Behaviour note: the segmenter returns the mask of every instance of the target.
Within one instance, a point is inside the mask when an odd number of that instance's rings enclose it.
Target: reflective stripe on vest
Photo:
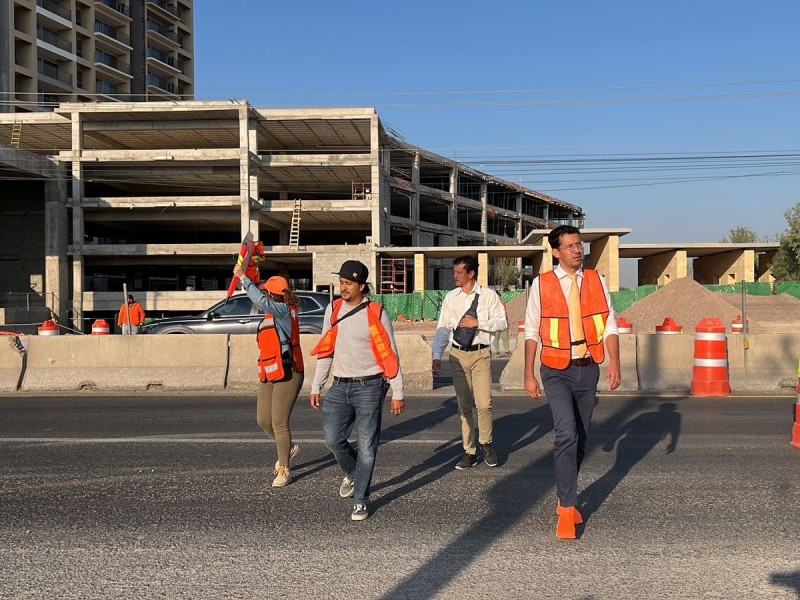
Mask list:
[[[568,368],[572,357],[572,349],[569,322],[569,308],[558,277],[553,270],[540,276],[540,288],[541,316],[540,333],[542,348],[541,361],[548,367],[561,370]],[[580,292],[581,304],[581,312],[586,342],[590,354],[596,364],[601,364],[605,357],[603,340],[609,309],[599,274],[595,270],[585,269],[583,273],[583,281]]]
[[[294,370],[299,373],[303,373],[304,367],[300,348],[299,331],[299,323],[296,308],[291,311],[292,326],[291,339],[287,342],[281,342],[273,315],[266,313],[258,326],[257,339],[260,354],[258,359],[259,379],[263,382],[269,381],[274,382],[283,381],[288,375],[284,368],[283,357],[284,351],[291,352]]]

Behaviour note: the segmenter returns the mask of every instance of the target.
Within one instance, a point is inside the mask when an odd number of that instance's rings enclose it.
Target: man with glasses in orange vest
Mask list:
[[[321,405],[320,392],[332,372],[334,381],[322,404],[325,441],[345,475],[338,491],[342,498],[353,498],[352,521],[362,521],[369,517],[369,494],[380,433],[383,402],[390,386],[392,390],[391,413],[398,417],[405,408],[403,382],[391,321],[382,306],[369,300],[368,268],[358,260],[348,260],[343,263],[338,273],[341,297],[327,306],[320,341],[311,354],[318,357],[310,398],[311,406],[317,410]],[[354,424],[358,438],[357,450],[347,441]]]
[[[541,388],[533,370],[537,349],[541,345],[541,375],[547,399],[553,415],[555,434],[555,467],[558,522],[556,536],[562,539],[575,539],[577,526],[584,522],[577,506],[577,477],[585,452],[590,423],[597,398],[599,368],[608,350],[609,362],[606,379],[609,392],[616,389],[621,381],[618,334],[614,312],[605,279],[594,270],[582,268],[584,254],[579,229],[563,224],[549,232],[548,239],[558,265],[554,270],[542,274],[532,281],[525,316],[525,390],[532,398],[541,399]]]

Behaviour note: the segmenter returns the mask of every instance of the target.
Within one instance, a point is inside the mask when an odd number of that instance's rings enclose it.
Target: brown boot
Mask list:
[[[576,507],[571,508],[574,512],[574,521],[575,525],[579,525],[583,524],[583,520],[582,516]],[[557,502],[557,514],[560,516],[563,510],[568,510],[561,507],[560,498]]]

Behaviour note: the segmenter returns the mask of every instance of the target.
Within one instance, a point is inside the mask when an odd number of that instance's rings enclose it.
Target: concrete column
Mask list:
[[[554,270],[552,249],[547,236],[543,236],[541,243],[545,249],[543,253],[537,256],[534,256],[532,261],[533,267],[533,272],[534,276]]]
[[[74,328],[83,331],[83,311],[84,271],[83,246],[84,232],[83,200],[84,196],[84,182],[81,159],[83,147],[83,135],[81,113],[74,111],[71,115],[72,179],[72,236],[73,258],[72,262],[73,272],[72,280],[73,288],[72,304],[73,318],[72,324]]]
[[[255,203],[256,207],[251,208],[250,219],[250,227],[255,240],[260,240],[260,219],[259,219],[261,203],[259,195],[259,167],[249,163],[248,167],[249,171],[249,197]],[[256,159],[258,156],[258,123],[255,117],[248,118],[248,137],[249,157]]]
[[[0,58],[0,104],[0,112],[15,112],[12,103],[14,99],[14,70],[13,61],[9,59],[13,54],[14,45],[13,27],[14,19],[13,8],[14,2],[10,0],[0,0]],[[29,100],[35,100],[32,98],[25,98]]]
[[[605,277],[610,292],[619,291],[620,280],[619,267],[619,235],[609,235],[590,243],[590,253],[585,257],[584,266],[587,268],[595,269]]]
[[[449,190],[450,194],[454,199],[458,194],[458,166],[451,167],[450,175]]]
[[[758,282],[764,282],[771,283],[775,281],[775,279],[772,273],[772,267],[777,251],[762,252],[758,256],[758,275],[759,273]]]
[[[371,235],[372,243],[377,247],[389,245],[389,231],[388,224],[390,204],[389,188],[382,171],[382,166],[387,165],[383,161],[388,160],[389,152],[381,154],[380,121],[378,115],[372,115],[371,120],[370,151],[371,159],[371,180],[370,184],[371,196],[368,202],[371,209],[372,219]],[[390,172],[387,167],[386,173]]]
[[[516,240],[518,245],[521,244],[523,238],[522,215],[522,195],[518,195],[516,205],[517,218],[515,231],[516,235],[515,234]],[[521,260],[519,263],[519,267],[521,270]]]
[[[423,245],[420,240],[420,196],[419,192],[420,174],[420,153],[416,151],[412,162],[411,177],[412,183],[414,190],[411,197],[410,217],[413,223],[412,236],[412,245],[416,247]]]
[[[483,244],[486,245],[488,237],[488,216],[487,212],[488,202],[488,186],[486,183],[482,183],[480,187],[481,211],[481,221],[480,225],[483,238]]]
[[[666,285],[680,278],[688,276],[688,264],[687,251],[683,250],[679,250],[662,253],[639,259],[638,264],[638,285]]]
[[[755,252],[751,250],[735,250],[696,258],[693,263],[694,278],[697,282],[706,285],[720,284],[725,285],[733,284],[742,281],[753,281],[755,274]]]
[[[69,306],[68,290],[69,286],[67,257],[68,253],[68,230],[69,226],[67,218],[67,185],[64,177],[60,177],[58,181],[46,181],[44,186],[45,206],[45,277],[44,285],[45,301],[49,310],[56,315],[59,321],[65,321]],[[63,172],[63,167],[58,170]]]
[[[421,253],[416,253],[414,256],[414,292],[423,292],[426,290],[428,269],[428,261],[426,255]]]
[[[480,252],[478,255],[478,265],[479,267],[477,280],[479,285],[484,286],[484,287],[489,285],[489,262],[488,253],[484,252]]]
[[[253,209],[251,205],[258,200],[258,179],[257,168],[252,168],[251,152],[257,153],[257,146],[256,123],[250,123],[250,112],[248,106],[244,106],[239,110],[240,174],[240,232],[243,239],[248,232],[252,232],[254,239],[259,239],[259,226],[257,209]],[[251,143],[255,144],[256,148],[251,148]]]

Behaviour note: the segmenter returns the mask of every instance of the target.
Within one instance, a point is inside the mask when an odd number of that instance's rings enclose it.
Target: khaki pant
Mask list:
[[[488,444],[492,442],[493,424],[491,386],[491,353],[489,347],[472,352],[465,352],[451,347],[449,358],[450,368],[457,397],[462,429],[462,438],[464,450],[470,454],[476,454],[476,432],[473,420],[473,405],[477,407],[478,433],[478,440],[480,444]]]
[[[291,379],[277,383],[259,382],[257,409],[257,421],[260,427],[276,442],[279,465],[289,466],[289,455],[291,443],[291,435],[289,427],[289,419],[294,405],[303,383],[304,374],[293,371]]]

